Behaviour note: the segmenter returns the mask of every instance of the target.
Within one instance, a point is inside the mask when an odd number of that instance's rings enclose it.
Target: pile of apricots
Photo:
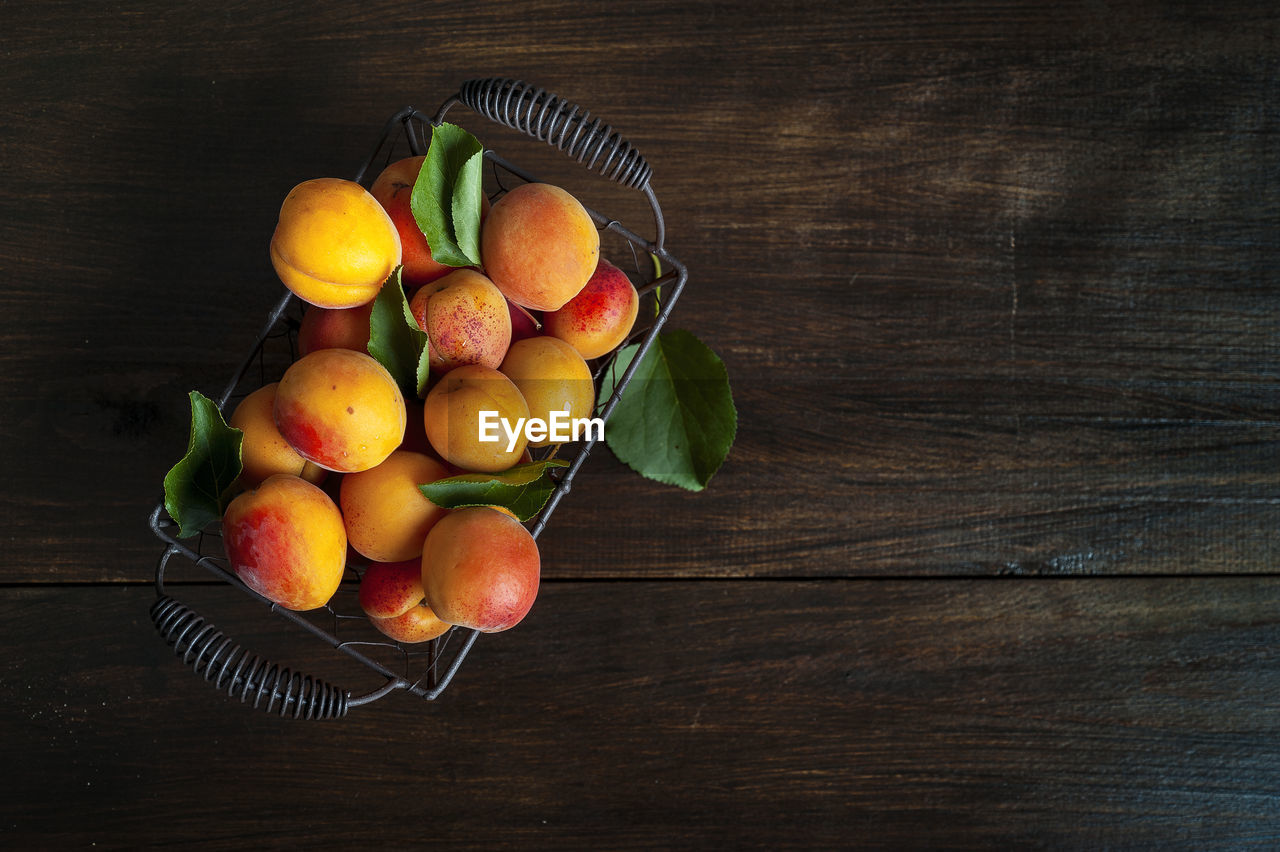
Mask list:
[[[351,180],[324,178],[302,182],[285,197],[270,245],[270,259],[282,282],[306,304],[297,336],[298,356],[278,380],[249,393],[235,408],[228,423],[243,431],[241,493],[229,503],[221,523],[229,566],[246,585],[281,607],[301,611],[325,606],[338,589],[350,559],[364,562],[357,599],[373,625],[392,640],[410,644],[432,640],[455,625],[490,633],[509,629],[526,617],[537,595],[541,566],[537,542],[514,514],[500,507],[440,508],[424,496],[418,486],[463,473],[499,473],[529,459],[530,439],[480,441],[480,412],[492,411],[514,423],[566,410],[573,419],[591,417],[596,401],[589,361],[611,352],[627,338],[637,317],[638,295],[628,276],[600,256],[599,230],[582,205],[564,189],[541,183],[521,184],[482,207],[479,267],[457,269],[437,263],[410,209],[410,196],[424,158],[411,157],[389,164],[368,190]],[[413,319],[426,335],[431,376],[424,399],[409,395],[368,349],[372,306],[383,286],[395,286],[397,269]]]

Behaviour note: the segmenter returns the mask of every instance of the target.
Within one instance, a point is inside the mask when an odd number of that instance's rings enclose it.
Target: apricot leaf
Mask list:
[[[183,538],[193,535],[215,520],[219,520],[234,494],[242,470],[241,449],[243,434],[241,430],[227,426],[216,403],[196,391],[189,393],[191,404],[191,425],[187,453],[164,477],[165,509],[179,527],[178,536]]]
[[[474,136],[457,125],[442,123],[433,127],[431,142],[410,197],[410,208],[416,222],[426,238],[433,257],[438,263],[455,267],[480,265],[479,243],[483,169],[483,146]]]
[[[421,396],[424,392],[428,376],[426,371],[427,353],[427,335],[421,330],[409,309],[409,303],[401,282],[401,267],[397,267],[383,285],[374,302],[370,316],[370,337],[368,343],[368,352],[387,369],[407,396]]]
[[[523,522],[532,518],[543,508],[555,490],[556,484],[548,472],[549,468],[567,466],[567,461],[560,459],[550,459],[515,466],[505,472],[494,474],[465,474],[418,485],[421,492],[431,501],[442,508],[451,509],[478,506],[499,506],[510,510]]]
[[[702,490],[725,459],[736,435],[737,416],[725,366],[720,358],[690,332],[677,330],[660,333],[651,345],[608,419],[605,431],[606,443],[618,458],[646,478],[696,491]],[[633,343],[621,349],[603,379],[599,399],[608,399],[640,346]]]

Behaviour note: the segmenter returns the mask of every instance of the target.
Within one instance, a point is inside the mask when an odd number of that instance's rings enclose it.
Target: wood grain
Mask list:
[[[1276,182],[1275,17],[1252,4],[1229,4],[1212,13],[1137,4],[1100,16],[1085,8],[898,5],[828,14],[824,4],[657,5],[573,13],[557,3],[530,2],[491,11],[447,3],[380,26],[377,13],[252,14],[231,4],[178,20],[158,3],[107,16],[70,6],[11,6],[9,89],[21,94],[0,110],[9,185],[0,194],[0,263],[14,283],[6,293],[3,444],[13,484],[0,496],[16,537],[44,545],[0,571],[7,581],[136,578],[153,556],[142,519],[184,443],[186,390],[219,388],[278,293],[263,249],[280,196],[299,178],[354,172],[385,116],[406,102],[432,108],[468,76],[496,72],[526,77],[583,102],[627,133],[652,162],[674,252],[691,267],[691,285],[674,318],[724,355],[742,423],[733,453],[709,491],[693,500],[598,464],[555,523],[553,576],[840,576],[862,574],[1259,572],[1275,566],[1277,297]],[[643,200],[591,178],[548,148],[454,112],[489,143],[644,229]],[[625,505],[616,552],[644,557],[616,569],[596,558],[603,502]],[[72,15],[84,38],[63,42]]]
[[[181,8],[149,0],[106,6],[69,2],[1,4],[0,110],[0,511],[6,519],[0,590],[5,779],[0,786],[0,839],[15,848],[418,844],[431,839],[456,848],[1229,848],[1274,846],[1280,830],[1276,737],[1280,404],[1276,342],[1279,337],[1280,17],[1270,3],[682,3],[247,3]],[[674,319],[724,356],[740,418],[734,451],[703,494],[641,480],[602,448],[591,458],[542,539],[545,586],[529,622],[482,642],[438,703],[392,695],[334,725],[287,724],[210,693],[163,648],[146,616],[159,544],[146,526],[164,473],[186,448],[188,390],[218,393],[280,292],[265,255],[280,200],[301,179],[354,173],[386,117],[407,103],[432,111],[466,78],[519,76],[579,102],[625,133],[652,163],[671,250],[691,271]],[[645,234],[650,225],[643,197],[597,179],[549,148],[456,110],[449,114],[493,148]],[[178,588],[252,648],[364,692],[370,682],[208,583]]]
[[[197,844],[204,847],[437,842],[460,848],[847,848],[850,843],[883,845],[1131,847],[1268,844],[1280,816],[1277,733],[1271,698],[1280,684],[1280,586],[1274,579],[1208,578],[1180,582],[1135,578],[1107,580],[548,583],[531,617],[513,632],[481,638],[448,692],[431,704],[396,693],[334,722],[283,721],[218,695],[183,668],[153,632],[145,612],[154,593],[145,588],[9,589],[0,598],[2,622],[27,639],[25,658],[3,663],[6,772],[0,806],[4,834],[17,846]],[[255,609],[235,608],[210,587],[185,587],[174,592],[196,608],[214,608],[219,626],[259,653],[291,638]],[[332,670],[328,651],[296,638],[281,661],[314,673]],[[67,655],[67,624],[76,625],[78,654]]]

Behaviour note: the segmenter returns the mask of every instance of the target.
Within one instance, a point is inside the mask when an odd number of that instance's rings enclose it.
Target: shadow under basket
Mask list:
[[[157,630],[183,663],[216,689],[244,703],[285,717],[315,719],[344,717],[350,708],[368,704],[398,690],[433,701],[449,686],[480,634],[477,630],[454,627],[436,640],[409,646],[386,639],[371,626],[356,600],[362,565],[349,564],[339,590],[324,608],[297,613],[278,606],[245,586],[228,567],[217,525],[181,540],[161,498],[150,515],[150,526],[164,545],[155,574],[157,598],[150,611]],[[426,153],[432,126],[442,122],[450,108],[460,103],[492,121],[549,144],[599,176],[644,193],[654,216],[655,238],[646,239],[613,218],[586,207],[601,233],[601,253],[621,266],[628,254],[634,267],[627,270],[642,298],[637,323],[625,344],[638,343],[638,353],[618,377],[612,353],[590,363],[598,392],[607,373],[614,382],[611,397],[597,401],[595,415],[607,422],[644,355],[664,325],[687,280],[686,268],[666,251],[663,214],[650,185],[651,169],[639,152],[610,127],[584,109],[544,90],[507,77],[468,81],[430,117],[409,106],[390,116],[372,152],[353,178],[366,186],[390,161]],[[279,664],[248,650],[166,589],[208,579],[210,574],[239,592],[233,596],[242,609],[245,598],[275,614],[270,626],[286,625],[285,654],[300,632],[327,646],[348,677],[367,678],[371,683],[355,691]],[[286,290],[216,403],[225,416],[229,406],[281,374],[296,357],[296,333],[306,305]],[[557,486],[545,506],[528,525],[535,539],[540,536],[597,441],[594,437],[542,451],[534,459],[557,453],[568,466],[549,469]],[[494,201],[515,184],[538,180],[486,148],[486,191]]]

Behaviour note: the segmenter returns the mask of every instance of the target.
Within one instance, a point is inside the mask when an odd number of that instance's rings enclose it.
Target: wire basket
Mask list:
[[[154,574],[157,598],[150,611],[155,627],[185,665],[220,691],[262,710],[291,718],[342,718],[351,707],[365,705],[399,690],[433,701],[448,687],[479,636],[478,630],[454,627],[438,639],[408,646],[385,638],[370,625],[355,597],[363,566],[350,563],[338,591],[325,607],[304,613],[284,609],[245,586],[230,569],[216,525],[181,541],[161,499],[150,515],[150,527],[165,546]],[[607,422],[642,358],[665,323],[686,282],[687,269],[666,250],[664,216],[650,185],[651,169],[640,153],[611,127],[582,108],[543,89],[506,77],[468,81],[431,118],[409,106],[390,116],[372,152],[353,179],[366,185],[383,167],[401,157],[425,154],[432,126],[441,123],[452,106],[463,104],[484,117],[554,146],[592,172],[644,193],[654,216],[655,237],[651,240],[584,204],[602,235],[601,254],[630,249],[641,304],[637,323],[626,343],[639,342],[638,352],[615,382],[610,398],[598,400],[595,415]],[[243,648],[202,615],[166,592],[166,576],[182,566],[200,577],[215,576],[266,608],[292,627],[331,647],[373,683],[359,692],[337,686],[328,680],[288,668]],[[305,305],[286,290],[217,402],[220,410],[280,375],[296,356],[296,334]],[[559,452],[568,466],[549,469],[556,486],[544,509],[528,524],[534,539],[539,537],[597,441],[593,434],[581,442],[542,450],[535,459]],[[538,180],[486,147],[492,201],[516,183]],[[616,369],[613,352],[590,363],[598,392],[605,374]]]

